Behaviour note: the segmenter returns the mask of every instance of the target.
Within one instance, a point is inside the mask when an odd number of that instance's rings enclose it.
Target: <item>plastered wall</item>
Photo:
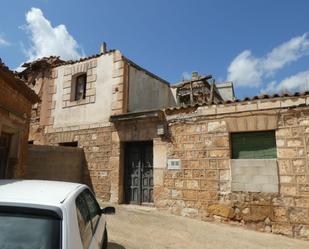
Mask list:
[[[70,65],[61,66],[56,69],[58,77],[55,79],[56,91],[53,97],[55,104],[55,108],[52,114],[53,118],[53,128],[65,127],[79,125],[85,125],[95,123],[107,123],[111,114],[113,77],[113,54],[107,54],[105,55],[89,61],[77,63]],[[87,83],[86,98],[84,102],[78,103],[74,103],[74,101],[70,101],[70,90],[72,78],[76,73],[87,73]]]
[[[151,76],[144,71],[136,68],[130,65],[129,70],[129,112],[143,111],[146,110],[160,109],[169,106],[174,106],[176,102],[173,95],[169,85],[163,82],[158,79]]]

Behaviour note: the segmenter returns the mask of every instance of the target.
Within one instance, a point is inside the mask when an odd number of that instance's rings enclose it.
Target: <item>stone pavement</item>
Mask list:
[[[112,215],[107,217],[109,235],[109,249],[205,249],[293,249],[309,249],[309,241],[298,240],[278,235],[257,232],[234,226],[200,221],[173,215],[152,208],[126,205],[116,206],[116,215]]]

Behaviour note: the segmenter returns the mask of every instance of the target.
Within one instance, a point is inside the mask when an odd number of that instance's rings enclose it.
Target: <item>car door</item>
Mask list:
[[[93,236],[91,220],[89,210],[83,196],[83,191],[82,193],[78,195],[75,201],[76,207],[77,218],[80,235],[80,238],[82,243],[83,249],[96,248],[94,247],[90,247],[93,242]]]
[[[102,247],[104,230],[105,228],[105,219],[100,207],[94,196],[90,190],[89,189],[85,189],[82,193],[82,195],[88,208],[91,222],[92,226],[92,235],[93,235],[91,243],[89,249],[101,249]]]

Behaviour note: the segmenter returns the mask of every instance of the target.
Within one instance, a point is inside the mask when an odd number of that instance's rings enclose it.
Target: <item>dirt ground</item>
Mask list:
[[[122,205],[116,206],[116,215],[111,215],[107,217],[109,236],[109,249],[204,249],[276,249],[309,249],[309,242],[295,239],[291,239],[283,236],[263,233],[247,230],[243,228],[228,225],[205,222],[183,217],[176,216],[150,208],[135,206]]]

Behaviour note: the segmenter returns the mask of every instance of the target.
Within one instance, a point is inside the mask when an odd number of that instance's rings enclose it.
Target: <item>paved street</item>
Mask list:
[[[159,212],[151,208],[122,205],[116,207],[116,216],[108,216],[109,242],[110,240],[109,249],[204,249],[221,249],[225,248],[232,249],[309,249],[309,242],[300,240],[292,239],[283,236],[271,234],[261,233],[227,225],[204,222]]]

